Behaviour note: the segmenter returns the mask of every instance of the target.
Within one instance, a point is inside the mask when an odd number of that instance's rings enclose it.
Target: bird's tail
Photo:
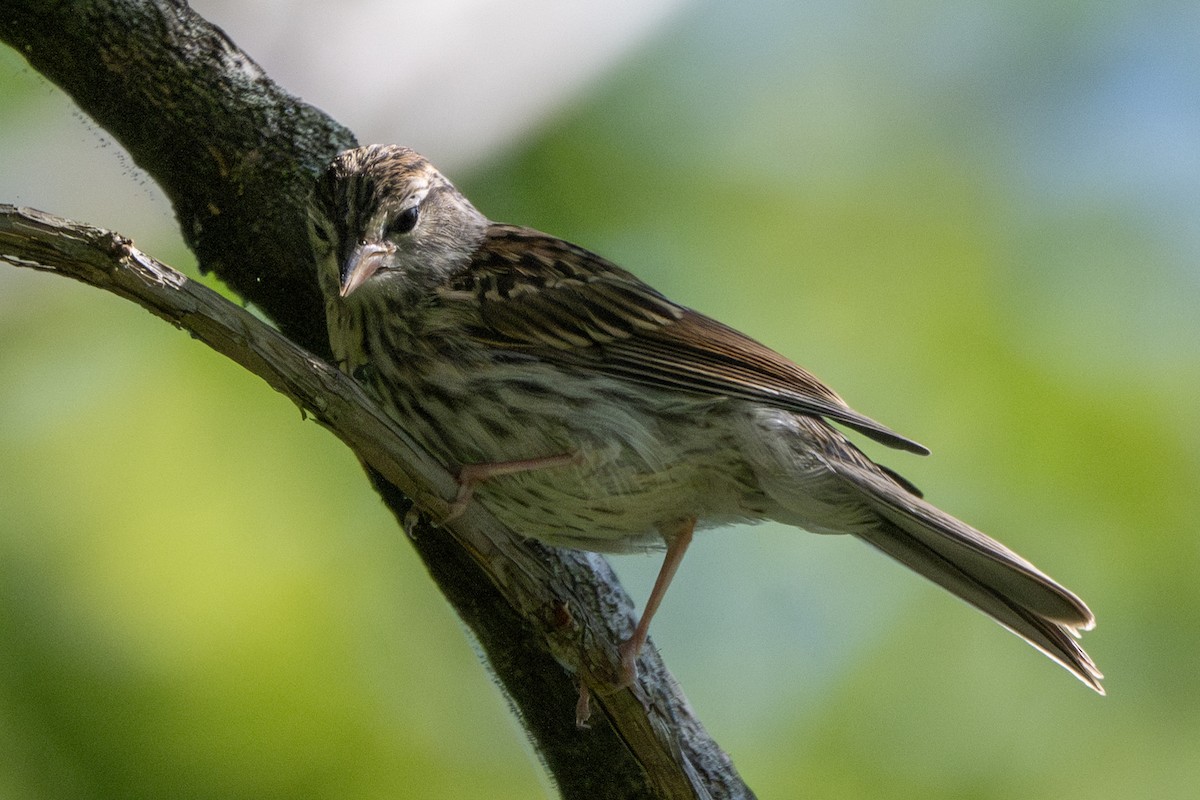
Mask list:
[[[1079,598],[1010,549],[917,497],[885,474],[865,475],[857,469],[851,481],[878,516],[875,524],[854,532],[860,538],[979,609],[1068,669],[1089,687],[1103,695],[1102,674],[1077,641],[1080,632],[1094,627],[1094,615]]]

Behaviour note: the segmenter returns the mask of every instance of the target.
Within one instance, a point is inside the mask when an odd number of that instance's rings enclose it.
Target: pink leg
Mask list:
[[[650,596],[632,637],[623,643],[619,649],[621,660],[621,686],[629,686],[635,682],[637,675],[636,661],[648,637],[649,626],[673,578],[692,539],[696,520],[693,516],[681,522],[677,530],[670,533],[663,532],[667,542],[667,551]]]
[[[581,680],[579,684],[579,691],[576,710],[576,727],[581,730],[590,728],[588,721],[591,715],[590,704],[590,691],[586,683]]]
[[[454,500],[448,504],[448,513],[442,524],[451,521],[459,516],[465,511],[478,484],[493,477],[508,475],[548,468],[562,467],[580,463],[581,459],[580,454],[568,453],[554,456],[499,462],[469,464],[462,467],[458,476],[459,489]]]

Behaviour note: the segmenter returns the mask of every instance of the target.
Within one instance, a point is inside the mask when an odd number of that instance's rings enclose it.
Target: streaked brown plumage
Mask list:
[[[869,459],[827,421],[843,424],[889,446],[923,455],[925,448],[858,413],[812,375],[777,353],[725,325],[672,302],[629,273],[588,251],[532,229],[491,223],[419,154],[398,146],[369,146],[339,154],[316,188],[309,218],[332,343],[343,368],[370,388],[386,410],[427,449],[462,476],[461,504],[472,496],[515,530],[555,545],[614,552],[667,544],[667,557],[638,629],[622,651],[629,679],[651,618],[696,528],[771,518],[815,532],[854,534],[990,615],[1102,693],[1099,671],[1076,641],[1078,631],[1092,628],[1094,617],[1082,601],[1015,553],[923,500],[912,484]]]

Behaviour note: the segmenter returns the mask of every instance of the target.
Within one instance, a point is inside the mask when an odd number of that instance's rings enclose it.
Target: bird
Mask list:
[[[367,145],[339,153],[316,181],[306,216],[336,362],[415,440],[459,478],[449,517],[476,501],[514,531],[550,545],[612,554],[666,548],[663,563],[633,634],[619,645],[621,686],[637,681],[637,660],[650,626],[696,530],[770,519],[815,533],[854,536],[965,601],[1046,654],[1100,695],[1102,674],[1077,640],[1096,622],[1087,604],[1020,555],[928,502],[911,482],[862,453],[842,428],[902,451],[925,455],[927,448],[853,409],[814,375],[761,343],[697,311],[676,303],[621,267],[582,247],[530,228],[492,222],[422,155],[401,145]]]

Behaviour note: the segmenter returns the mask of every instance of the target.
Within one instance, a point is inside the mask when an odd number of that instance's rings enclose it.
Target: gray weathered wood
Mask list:
[[[326,115],[286,94],[222,33],[176,1],[107,0],[47,3],[41,0],[9,0],[0,18],[0,35],[122,143],[136,162],[164,188],[202,268],[213,271],[277,323],[285,338],[222,298],[148,258],[118,235],[9,207],[3,208],[0,253],[8,261],[62,272],[128,298],[194,334],[287,394],[356,450],[397,520],[405,520],[413,504],[436,511],[440,497],[452,496],[453,480],[439,465],[405,445],[406,440],[345,378],[322,361],[328,350],[321,308],[303,232],[302,203],[314,175],[336,151],[354,143],[352,135]],[[593,555],[551,550],[512,536],[476,506],[446,531],[417,526],[413,543],[439,587],[474,633],[564,797],[752,797],[727,757],[706,734],[652,648],[647,649],[638,688],[605,693],[616,660],[614,643],[632,628],[632,605],[603,560]],[[592,728],[580,731],[574,724],[575,681],[580,678],[594,689]]]

